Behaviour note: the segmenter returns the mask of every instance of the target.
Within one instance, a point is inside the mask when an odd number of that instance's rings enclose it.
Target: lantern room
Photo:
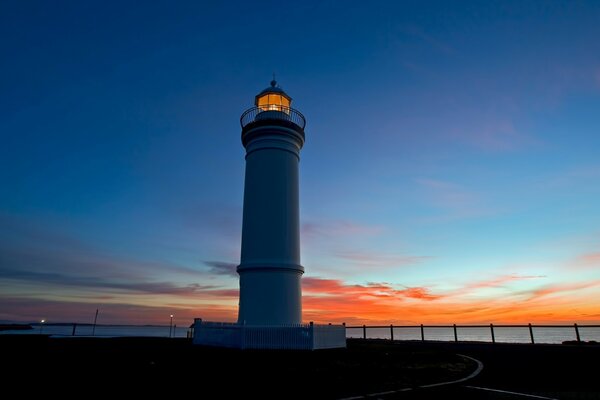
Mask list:
[[[276,81],[272,79],[271,86],[265,89],[258,94],[255,99],[255,106],[264,111],[280,111],[289,114],[290,110],[291,98],[278,86]]]

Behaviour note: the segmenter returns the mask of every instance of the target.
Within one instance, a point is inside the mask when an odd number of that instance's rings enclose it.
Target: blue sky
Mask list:
[[[300,3],[102,2],[8,2],[0,5],[0,138],[0,307],[0,319],[86,320],[100,304],[108,321],[153,320],[176,309],[178,315],[231,319],[235,313],[237,280],[230,267],[239,261],[244,164],[244,151],[240,141],[239,117],[270,80],[272,71],[308,121],[301,165],[302,259],[307,272],[305,317],[317,320],[405,321],[428,320],[448,323],[459,313],[465,321],[600,321],[600,119],[600,5],[596,2],[304,2]],[[340,304],[356,298],[356,315],[345,313]],[[471,304],[485,304],[485,310],[469,315]],[[318,300],[324,296],[338,301],[321,306]],[[513,311],[528,300],[527,312]]]

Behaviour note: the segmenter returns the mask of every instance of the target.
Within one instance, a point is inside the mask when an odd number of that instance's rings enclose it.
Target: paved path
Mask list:
[[[525,344],[435,343],[406,343],[398,342],[398,346],[423,346],[451,350],[480,360],[484,366],[482,371],[474,379],[450,385],[421,388],[394,393],[380,394],[366,398],[397,399],[510,399],[516,400],[553,399],[600,399],[600,346],[535,345]]]

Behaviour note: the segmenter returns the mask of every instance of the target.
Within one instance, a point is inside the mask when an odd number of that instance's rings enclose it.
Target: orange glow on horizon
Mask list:
[[[581,283],[542,286],[526,291],[510,293],[505,296],[484,296],[480,290],[514,281],[535,279],[531,276],[508,275],[480,282],[471,283],[458,290],[437,293],[425,287],[395,287],[387,283],[347,284],[340,280],[311,277],[303,278],[303,318],[305,322],[379,325],[454,324],[472,324],[549,323],[553,324],[600,323],[600,312],[592,299],[600,297],[600,279]],[[154,324],[165,324],[165,316],[174,313],[178,324],[191,324],[194,318],[201,318],[205,320],[234,322],[237,318],[237,289],[209,290],[187,295],[179,301],[174,298],[155,298],[151,304],[130,297],[131,302],[103,304],[100,308],[101,323]],[[0,319],[36,321],[42,314],[53,321],[70,322],[87,322],[98,303],[35,299],[23,300],[3,297],[2,301],[12,313],[0,313]]]

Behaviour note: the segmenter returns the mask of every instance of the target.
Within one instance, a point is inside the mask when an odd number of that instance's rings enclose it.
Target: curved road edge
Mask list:
[[[457,380],[445,382],[431,384],[419,386],[419,388],[426,388],[435,387],[453,384],[461,383],[474,378],[483,370],[484,366],[482,362],[472,357],[466,355],[460,354],[456,354],[459,356],[470,360],[476,362],[477,366],[476,370],[472,373],[466,377]]]
[[[465,377],[457,380],[423,385],[415,387],[403,388],[400,389],[362,395],[343,398],[338,400],[354,400],[374,397],[388,395],[396,393],[411,391],[415,389],[438,387],[447,385],[451,385],[461,383],[470,380],[474,378],[480,374],[484,367],[482,362],[472,357],[466,355],[460,354],[456,354],[459,356],[469,360],[473,361],[477,364],[477,368],[472,373]]]

